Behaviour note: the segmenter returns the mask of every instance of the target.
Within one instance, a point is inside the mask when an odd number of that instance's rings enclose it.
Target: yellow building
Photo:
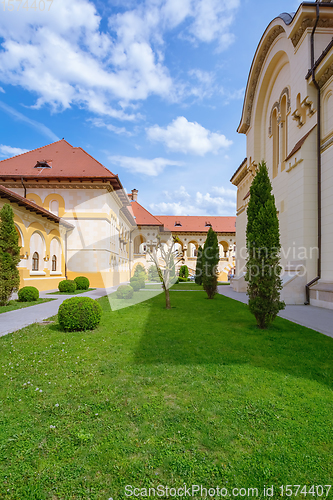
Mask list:
[[[128,195],[131,201],[131,206],[137,226],[137,228],[133,233],[134,261],[133,273],[136,265],[140,263],[147,269],[152,265],[151,259],[146,248],[152,245],[158,234],[161,238],[161,242],[166,242],[169,235],[177,236],[179,241],[175,245],[175,250],[181,258],[176,268],[176,272],[183,265],[187,265],[190,275],[194,276],[196,267],[197,253],[199,245],[203,247],[206,240],[208,230],[211,226],[217,234],[220,252],[220,259],[218,268],[220,281],[228,281],[228,272],[233,272],[235,264],[235,217],[219,216],[154,216],[141,205],[137,202],[138,191],[135,189]]]
[[[40,291],[57,288],[59,281],[66,278],[71,279],[81,275],[88,277],[91,286],[104,288],[128,281],[138,263],[143,263],[147,269],[150,265],[145,247],[159,232],[177,234],[180,240],[178,245],[191,274],[195,272],[197,247],[205,242],[207,231],[211,225],[218,234],[221,256],[219,269],[221,280],[227,280],[227,273],[234,267],[235,217],[183,217],[159,216],[160,221],[136,202],[137,191],[133,190],[130,196],[125,193],[118,177],[112,173],[82,149],[71,146],[65,139],[46,146],[0,162],[0,205],[9,201],[14,209],[16,227],[19,234],[22,258],[20,264],[21,287],[27,285],[36,286]]]
[[[88,277],[93,287],[108,287],[130,279],[130,235],[136,225],[130,210],[130,203],[122,188],[119,178],[80,148],[71,147],[64,139],[49,145],[0,162],[0,184],[6,189],[20,196],[21,201],[26,200],[24,217],[15,207],[16,225],[21,237],[23,256],[20,264],[21,272],[21,285],[33,284],[40,290],[56,288],[59,281],[66,276],[70,279],[83,275]],[[33,202],[33,206],[43,208],[43,214],[37,214],[36,209],[29,212],[28,202]],[[56,270],[52,270],[55,261],[54,255],[57,261]],[[34,254],[38,254],[39,261],[37,270],[37,262]],[[44,213],[45,222],[41,221]]]
[[[247,83],[241,120],[238,131],[247,136],[247,157],[230,180],[237,188],[237,210],[236,239],[237,243],[236,276],[232,283],[235,290],[245,292],[244,270],[246,255],[245,243],[246,211],[249,195],[249,189],[259,162],[264,158],[267,164],[279,215],[282,250],[283,284],[282,298],[289,304],[303,304],[309,297],[311,304],[333,309],[333,261],[332,257],[333,233],[332,219],[333,207],[332,195],[333,191],[333,41],[333,2],[303,2],[295,14],[281,14],[269,24],[260,41],[253,59]]]

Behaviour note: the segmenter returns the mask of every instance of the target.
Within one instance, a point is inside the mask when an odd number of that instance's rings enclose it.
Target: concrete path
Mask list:
[[[0,314],[0,337],[7,334],[18,330],[33,323],[40,322],[57,314],[60,304],[66,299],[74,296],[85,297],[89,297],[96,299],[113,292],[117,289],[119,285],[107,289],[99,288],[91,291],[76,295],[52,295],[51,292],[57,292],[57,289],[44,292],[40,292],[40,298],[48,298],[57,299],[51,301],[21,309],[15,310]]]
[[[309,306],[301,305],[287,305],[285,309],[279,313],[279,316],[290,321],[322,333],[333,338],[333,310],[307,305]],[[248,300],[248,297],[246,293],[235,292],[229,284],[224,286],[218,286],[218,292],[221,294],[233,299],[247,304]]]

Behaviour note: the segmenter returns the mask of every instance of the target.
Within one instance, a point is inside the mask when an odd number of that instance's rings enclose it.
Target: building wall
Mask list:
[[[35,286],[40,291],[48,290],[57,288],[59,281],[65,278],[65,265],[63,239],[64,235],[62,230],[57,223],[53,222],[23,208],[14,203],[10,203],[14,212],[14,222],[19,235],[19,244],[21,247],[21,260],[18,266],[20,277],[20,289],[24,286]],[[38,271],[33,271],[33,256],[36,251],[38,254]],[[54,254],[57,258],[57,266],[56,271],[52,271],[52,257]],[[0,210],[5,203],[7,203],[5,199],[0,199]]]
[[[123,205],[115,192],[111,192],[106,188],[94,189],[88,185],[81,188],[62,187],[58,188],[51,186],[49,188],[27,187],[27,198],[33,201],[56,214],[73,225],[74,229],[67,234],[67,241],[61,242],[66,249],[67,269],[67,275],[69,279],[73,279],[77,276],[83,275],[89,278],[92,287],[109,287],[128,280],[130,276],[130,265],[129,240],[132,227],[121,211]],[[12,190],[22,195],[24,190],[11,187]]]

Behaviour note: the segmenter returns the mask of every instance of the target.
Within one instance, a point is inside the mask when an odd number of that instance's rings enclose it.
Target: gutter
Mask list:
[[[26,186],[23,181],[23,177],[21,177],[21,183],[23,187],[24,191],[24,198],[26,198]]]
[[[320,88],[315,78],[314,42],[314,37],[319,19],[319,0],[316,0],[316,21],[311,34],[311,71],[312,81],[317,91],[317,214],[318,236],[318,240],[317,244],[318,248],[317,276],[305,285],[306,293],[306,300],[304,304],[306,305],[310,305],[310,286],[317,282],[321,277],[321,255],[322,251],[321,244],[321,238],[322,234],[321,227],[321,159],[321,95]]]

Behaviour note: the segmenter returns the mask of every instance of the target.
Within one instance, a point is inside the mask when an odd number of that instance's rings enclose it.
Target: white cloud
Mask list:
[[[0,91],[1,93],[5,93],[5,90],[1,87],[0,86]]]
[[[8,146],[6,145],[0,144],[0,156],[3,157],[9,157],[19,155],[27,152],[30,151],[25,149],[14,147]]]
[[[118,127],[112,124],[104,122],[101,118],[96,118],[92,119],[86,120],[92,123],[95,127],[101,128],[105,128],[111,132],[113,132],[119,135],[133,136],[134,134],[126,129],[125,127]]]
[[[15,15],[6,11],[0,18],[0,76],[0,81],[22,87],[37,96],[36,108],[48,104],[55,110],[67,109],[73,105],[82,106],[96,114],[109,116],[121,120],[133,120],[140,117],[134,113],[128,114],[122,107],[134,101],[144,100],[151,94],[174,100],[184,94],[184,82],[175,83],[170,75],[164,59],[166,33],[176,28],[196,41],[208,43],[216,41],[220,48],[227,46],[233,36],[228,32],[240,0],[144,0],[140,3],[132,2],[123,5],[117,1],[113,3],[129,10],[112,15],[109,19],[109,32],[104,32],[95,4],[87,0],[56,0],[49,11],[15,9]]]
[[[49,138],[54,142],[60,139],[47,127],[43,124],[37,121],[31,119],[27,117],[13,108],[0,101],[0,109],[1,109],[12,116],[19,121],[25,122],[30,126],[38,130],[40,133]]]
[[[157,215],[235,215],[236,209],[236,191],[222,187],[212,187],[210,191],[205,193],[197,192],[193,195],[187,192],[184,186],[172,192],[168,191],[163,191],[163,201],[156,203],[151,203],[149,206],[151,212]],[[216,196],[212,193],[218,193],[220,196]]]
[[[164,143],[169,150],[203,156],[210,152],[216,154],[222,148],[226,148],[232,144],[232,141],[228,140],[224,135],[209,131],[196,122],[190,122],[184,117],[178,117],[170,124],[165,128],[155,125],[147,129],[147,135],[151,140]]]
[[[108,156],[110,162],[128,170],[133,173],[144,174],[150,176],[157,176],[163,171],[166,166],[182,166],[184,163],[161,158],[149,159],[138,157],[116,156]]]

